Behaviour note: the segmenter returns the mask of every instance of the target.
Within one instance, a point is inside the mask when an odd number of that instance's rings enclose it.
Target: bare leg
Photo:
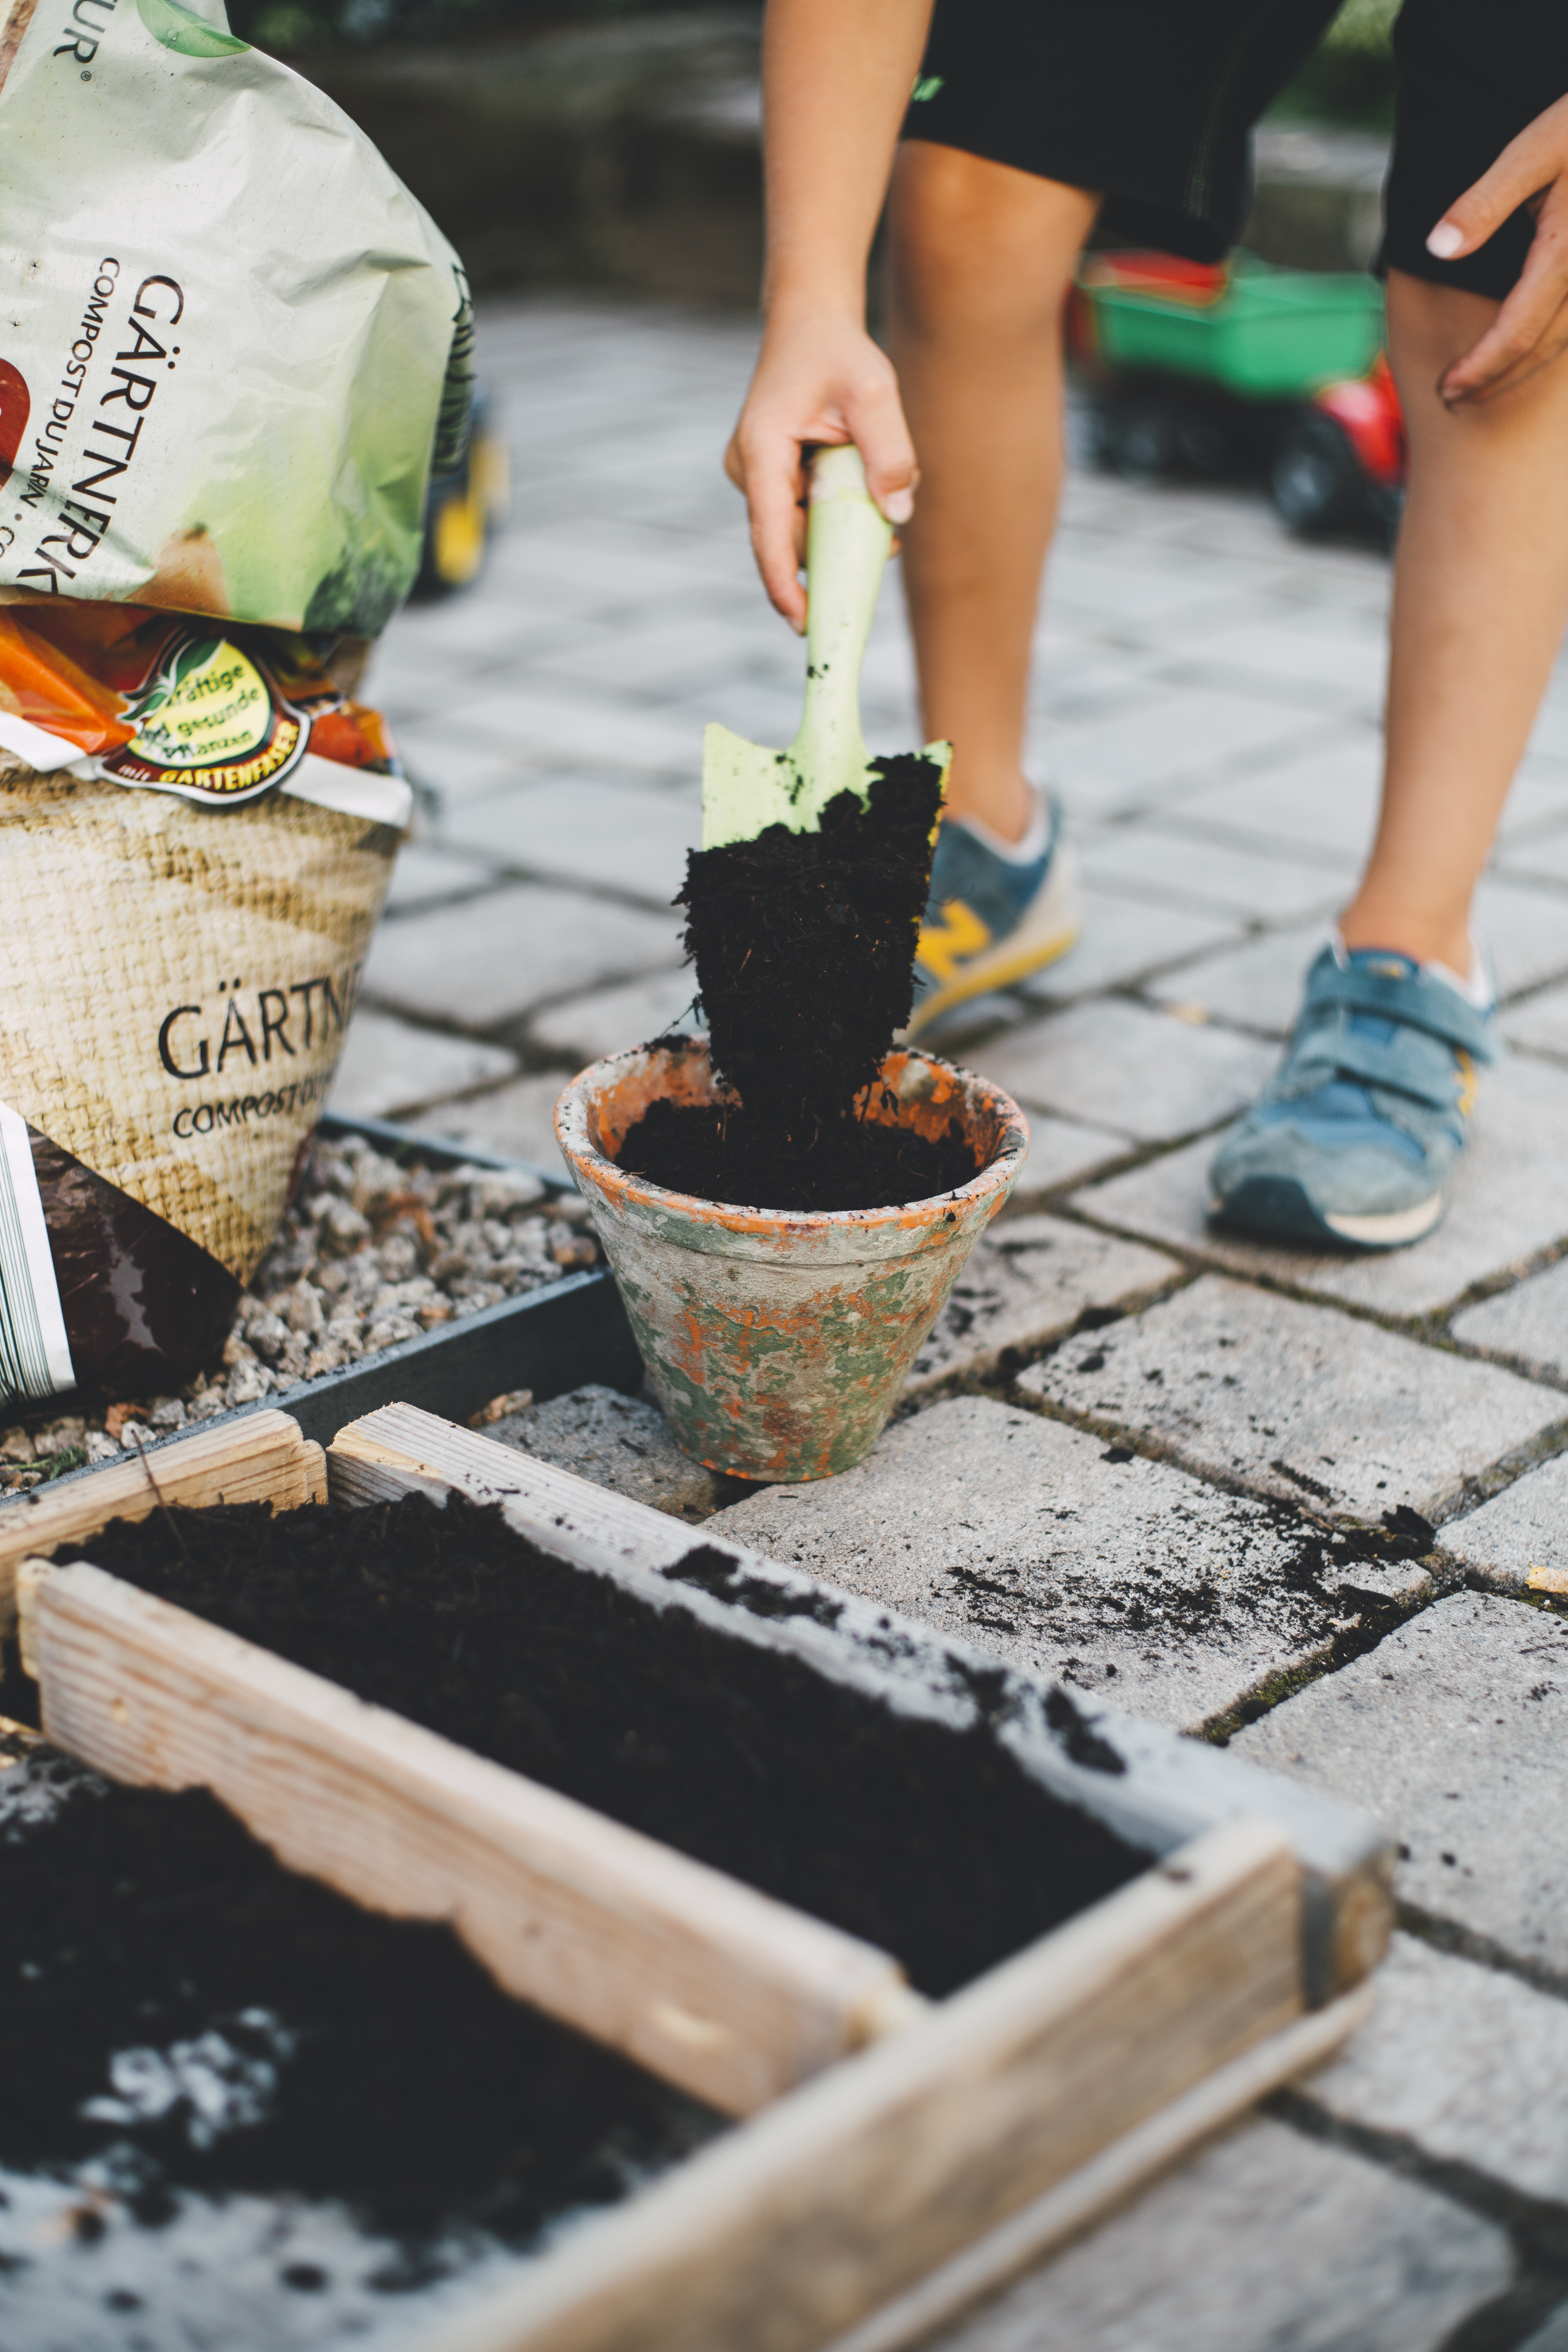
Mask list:
[[[1098,196],[944,147],[915,141],[900,148],[891,184],[890,347],[921,472],[915,520],[905,533],[904,574],[928,737],[951,739],[957,748],[948,802],[953,814],[977,816],[1005,840],[1020,839],[1034,811],[1021,766],[1033,631],[1042,568],[1055,523],[1063,463],[1061,311],[1074,264],[1098,209]]]
[[[1367,871],[1341,926],[1348,947],[1384,947],[1468,971],[1470,901],[1568,621],[1568,363],[1559,361],[1489,403],[1447,411],[1435,390],[1443,370],[1474,343],[1500,306],[1482,298],[1393,272],[1388,282],[1392,362],[1411,438],[1410,491],[1395,565],[1384,793],[1378,832]]]

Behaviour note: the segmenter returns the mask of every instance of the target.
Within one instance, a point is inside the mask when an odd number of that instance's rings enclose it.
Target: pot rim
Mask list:
[[[580,1170],[601,1192],[711,1223],[738,1223],[742,1231],[787,1229],[829,1235],[927,1223],[913,1211],[977,1205],[1000,1189],[1010,1190],[1029,1147],[1028,1124],[1017,1103],[996,1083],[912,1045],[890,1050],[954,1077],[974,1110],[984,1106],[998,1118],[1005,1139],[994,1157],[963,1186],[910,1202],[880,1208],[824,1212],[776,1210],[676,1192],[628,1172],[590,1140],[587,1126],[588,1099],[611,1083],[612,1076],[637,1060],[671,1055],[671,1047],[632,1047],[592,1062],[568,1081],[557,1101],[553,1123],[558,1143],[575,1178]],[[708,1047],[707,1033],[692,1033],[692,1042]]]

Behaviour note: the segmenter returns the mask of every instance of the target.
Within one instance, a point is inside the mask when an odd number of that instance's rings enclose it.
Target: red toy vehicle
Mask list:
[[[1372,530],[1387,541],[1397,525],[1405,473],[1405,438],[1398,400],[1384,353],[1381,291],[1364,277],[1276,270],[1244,255],[1230,268],[1195,264],[1161,253],[1128,252],[1089,256],[1068,310],[1068,347],[1090,392],[1093,446],[1100,461],[1132,478],[1151,479],[1184,472],[1210,478],[1262,471],[1277,510],[1292,530],[1310,534]]]

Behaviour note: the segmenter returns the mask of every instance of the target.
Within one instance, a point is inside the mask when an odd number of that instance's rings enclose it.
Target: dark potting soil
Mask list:
[[[683,1107],[661,1098],[627,1131],[617,1164],[671,1191],[738,1205],[801,1213],[893,1207],[953,1192],[977,1174],[976,1160],[955,1119],[934,1142],[910,1129],[851,1118],[819,1129],[811,1147],[798,1154],[743,1106]]]
[[[26,2172],[100,2159],[138,2218],[152,2225],[173,2217],[173,2189],[279,2193],[343,2200],[365,2226],[415,2242],[465,2225],[518,2244],[572,2207],[619,2200],[634,2171],[676,2159],[717,2122],[706,2110],[599,2046],[503,1994],[446,1927],[379,1917],[284,1867],[209,1795],[113,1788],[90,1778],[45,1816],[0,1820],[0,2164]]]
[[[966,1732],[901,1714],[806,1665],[710,1628],[678,1603],[656,1609],[604,1578],[544,1555],[508,1528],[499,1509],[416,1496],[363,1509],[313,1506],[272,1517],[266,1504],[157,1513],[65,1549],[509,1766],[895,1954],[921,1990],[943,1995],[1137,1874],[1146,1864],[1088,1815],[1054,1799],[1026,1773],[984,1720]],[[741,1601],[727,1557],[700,1545],[667,1575]],[[806,1603],[831,1619],[835,1602]]]
[[[913,954],[927,893],[942,770],[921,753],[877,761],[867,805],[847,790],[826,803],[818,833],[795,834],[775,824],[753,840],[690,853],[680,903],[688,908],[685,947],[695,964],[715,1072],[740,1098],[740,1106],[703,1110],[658,1105],[623,1139],[619,1164],[657,1182],[713,1199],[783,1210],[825,1211],[895,1205],[954,1189],[977,1172],[956,1121],[939,1143],[857,1119],[855,1101],[873,1082],[911,1007]]]

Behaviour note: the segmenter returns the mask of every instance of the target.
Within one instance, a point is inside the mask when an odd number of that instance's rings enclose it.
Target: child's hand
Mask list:
[[[753,551],[769,599],[799,633],[805,631],[807,596],[797,576],[805,555],[804,448],[852,442],[861,450],[872,499],[895,527],[910,520],[919,473],[890,362],[855,320],[837,310],[772,314],[742,413],[725,455],[725,470],[748,500]]]
[[[1490,399],[1542,369],[1568,349],[1568,100],[1567,96],[1533,121],[1508,146],[1489,171],[1450,207],[1427,238],[1428,248],[1441,260],[1453,260],[1479,247],[1521,204],[1534,211],[1537,225],[1524,269],[1491,326],[1471,351],[1447,369],[1437,388],[1448,407]]]

